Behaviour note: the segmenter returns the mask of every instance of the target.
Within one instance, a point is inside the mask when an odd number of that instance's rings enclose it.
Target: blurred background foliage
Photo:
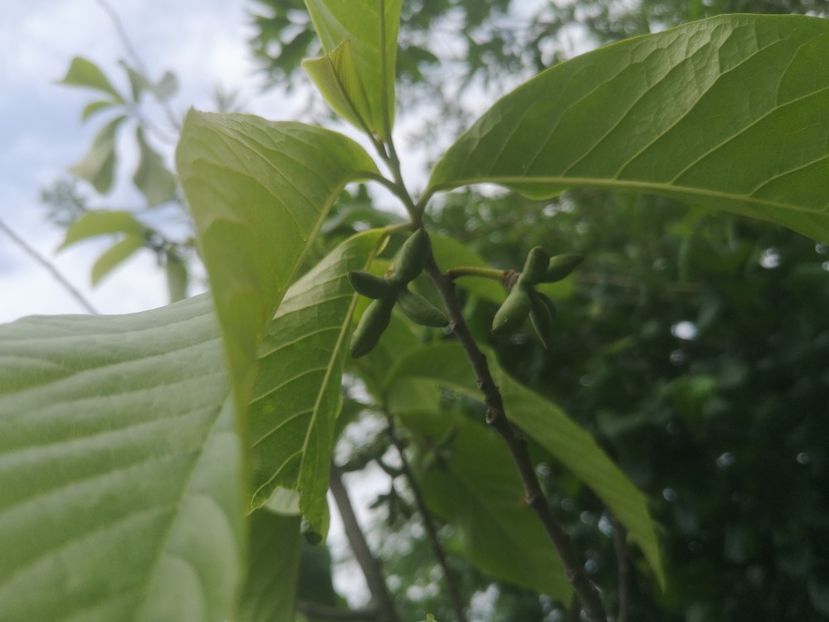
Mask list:
[[[558,307],[557,334],[549,352],[528,332],[494,340],[487,330],[497,304],[467,291],[466,310],[477,337],[495,350],[502,365],[535,390],[551,398],[590,431],[647,496],[660,527],[669,576],[669,587],[661,593],[638,552],[628,547],[623,556],[630,568],[628,621],[643,622],[829,621],[829,247],[780,228],[650,197],[581,190],[542,204],[487,190],[467,190],[437,198],[428,219],[432,229],[458,241],[496,267],[519,268],[529,249],[538,244],[555,253],[584,253],[588,258],[580,269],[552,293]],[[405,0],[398,70],[403,142],[430,162],[492,99],[541,69],[598,45],[690,20],[728,12],[801,13],[826,16],[829,0],[583,0],[557,3],[514,0]],[[453,619],[435,561],[381,430],[370,442],[345,436],[339,462],[360,466],[375,463],[388,478],[388,491],[376,499],[370,532],[405,620]],[[612,610],[618,601],[618,528],[594,495],[535,448],[552,503],[587,554],[587,568],[604,590]],[[252,48],[273,88],[301,88],[300,60],[319,51],[302,0],[251,0]],[[566,620],[562,605],[485,575],[454,553],[452,527],[441,527],[463,593],[483,619],[493,621]],[[361,187],[343,197],[323,230],[317,257],[353,231],[397,221],[397,216],[372,211],[372,195]],[[305,552],[299,590],[302,601],[339,607],[344,602],[331,586],[331,558],[311,548]],[[169,264],[195,264],[190,236],[171,237],[144,224],[143,245],[157,254],[172,283],[185,277],[169,273]],[[64,182],[43,193],[53,221],[71,229],[91,208],[73,184]],[[142,128],[141,96],[163,106],[168,92],[133,66],[131,95],[118,95],[128,118]],[[353,386],[349,414],[364,421],[364,429],[382,429],[386,406],[369,387]],[[442,394],[441,408],[454,416],[481,418],[479,407],[453,394]],[[181,206],[177,193],[165,191],[162,203],[178,213]],[[217,94],[217,109],[235,108],[231,94]],[[433,333],[414,332],[420,342],[441,338]],[[176,130],[173,119],[151,141]],[[308,109],[325,115],[318,99]]]

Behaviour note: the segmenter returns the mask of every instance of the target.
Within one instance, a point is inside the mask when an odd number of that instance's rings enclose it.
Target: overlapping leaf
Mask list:
[[[191,111],[186,117],[177,151],[178,173],[194,219],[199,245],[208,273],[216,311],[223,333],[238,409],[245,408],[256,376],[255,365],[258,344],[282,297],[295,276],[305,252],[325,218],[329,208],[347,182],[377,173],[374,163],[359,145],[338,133],[297,123],[271,122],[250,115],[232,114],[213,114]]]
[[[239,622],[295,622],[296,617],[295,608],[296,592],[301,550],[300,519],[298,515],[277,514],[267,509],[260,509],[252,514],[249,527],[249,539],[250,543],[247,576],[235,620]]]
[[[228,619],[241,577],[243,478],[241,445],[236,430],[222,348],[208,296],[203,296],[173,306],[133,315],[106,317],[31,317],[0,328],[0,618],[6,622],[41,620],[128,620],[161,622],[218,621]]]
[[[475,423],[458,421],[455,434],[448,450],[449,456],[423,472],[422,483],[427,502],[434,511],[446,520],[458,531],[463,553],[477,566],[498,578],[555,598],[569,604],[570,587],[562,563],[552,548],[541,524],[523,498],[522,484],[506,448],[493,432]]]
[[[277,486],[300,489],[300,509],[313,529],[324,537],[329,524],[325,497],[328,486],[328,470],[333,448],[334,426],[341,399],[340,382],[348,348],[352,314],[357,298],[347,278],[348,271],[365,270],[386,237],[384,230],[372,230],[352,237],[341,244],[289,289],[260,347],[260,374],[254,389],[249,414],[249,421],[254,463],[254,505],[262,505]]]
[[[395,106],[395,69],[397,50],[397,40],[402,0],[306,0],[306,4],[326,55],[320,58],[305,61],[304,66],[334,110],[361,129],[365,129],[382,139],[387,137],[393,125]]]
[[[549,197],[568,187],[583,186],[654,193],[778,223],[814,238],[829,238],[829,67],[824,60],[829,54],[829,21],[810,17],[741,15],[719,17],[684,25],[659,34],[639,37],[606,47],[552,67],[501,99],[455,143],[434,169],[429,186],[434,190],[481,182],[501,183],[534,198]]]
[[[589,435],[553,404],[517,382],[499,367],[494,357],[488,357],[495,381],[501,391],[509,419],[535,440],[561,462],[598,495],[619,520],[627,527],[631,537],[642,550],[660,582],[664,585],[664,572],[654,525],[647,508],[646,498],[613,463]],[[450,343],[420,349],[401,360],[394,372],[394,378],[427,378],[465,393],[476,399],[483,399],[459,344]]]

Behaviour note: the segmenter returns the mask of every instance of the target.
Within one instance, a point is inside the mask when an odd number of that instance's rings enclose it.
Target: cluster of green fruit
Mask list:
[[[495,315],[492,324],[492,333],[497,334],[508,333],[520,328],[529,316],[532,324],[543,346],[549,350],[556,309],[551,299],[546,295],[538,291],[535,286],[542,283],[552,283],[564,279],[583,261],[583,255],[567,254],[550,257],[541,247],[534,247],[528,254],[523,269],[511,285],[510,293]]]
[[[389,272],[383,278],[367,272],[357,271],[349,272],[349,281],[356,292],[372,300],[355,330],[351,347],[352,357],[358,358],[368,353],[375,347],[390,321],[395,304],[416,324],[433,327],[445,327],[448,323],[447,315],[429,301],[409,289],[409,283],[420,275],[431,252],[430,239],[424,229],[419,229],[404,242]],[[510,293],[495,315],[492,326],[492,333],[501,334],[515,331],[529,318],[544,347],[549,348],[556,308],[550,298],[536,289],[537,284],[557,282],[568,276],[584,258],[580,255],[568,254],[550,257],[541,247],[534,247],[529,253],[521,273],[509,272],[504,281]]]
[[[415,323],[432,327],[445,327],[449,322],[443,311],[421,296],[409,290],[408,284],[420,275],[431,252],[431,244],[427,234],[423,229],[419,229],[403,243],[390,271],[383,278],[367,272],[357,271],[349,273],[349,281],[356,292],[373,300],[364,313],[354,333],[351,346],[351,353],[354,358],[359,358],[372,350],[390,322],[392,312],[396,304]]]

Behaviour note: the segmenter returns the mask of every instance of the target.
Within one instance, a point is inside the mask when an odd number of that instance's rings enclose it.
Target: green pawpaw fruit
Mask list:
[[[395,302],[394,298],[379,298],[369,304],[353,334],[351,346],[351,353],[353,358],[358,358],[367,354],[375,347],[390,321],[391,315]]]

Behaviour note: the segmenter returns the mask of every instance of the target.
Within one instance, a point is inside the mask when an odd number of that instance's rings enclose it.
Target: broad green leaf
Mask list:
[[[111,189],[114,177],[115,166],[117,161],[116,148],[117,129],[126,118],[126,116],[118,116],[103,127],[95,137],[90,148],[81,160],[69,168],[70,173],[89,182],[99,193],[105,194]]]
[[[64,239],[58,250],[62,250],[78,242],[102,235],[121,233],[136,236],[143,236],[145,230],[143,225],[128,211],[107,210],[86,211],[82,216],[67,229]]]
[[[84,107],[81,114],[81,121],[85,123],[88,120],[99,112],[120,105],[118,102],[106,100],[97,100],[91,102]]]
[[[533,198],[547,198],[566,188],[581,186],[652,193],[778,223],[811,237],[829,239],[829,63],[829,20],[798,16],[733,15],[713,18],[611,45],[550,68],[500,100],[454,144],[436,166],[430,180],[431,191],[482,182],[500,183]]]
[[[296,274],[306,252],[332,205],[347,182],[378,174],[376,166],[362,148],[353,141],[335,132],[297,123],[268,121],[249,115],[204,113],[191,110],[186,117],[177,151],[178,172],[194,221],[200,250],[207,269],[216,311],[223,333],[238,409],[246,407],[256,375],[257,347],[276,308]]]
[[[0,618],[5,622],[123,620],[149,622],[217,622],[229,618],[242,577],[243,460],[240,441],[235,427],[223,352],[209,298],[204,295],[173,306],[132,315],[33,317],[0,327]]]
[[[138,166],[133,177],[134,184],[142,193],[151,207],[165,202],[174,197],[176,189],[176,178],[166,167],[162,157],[147,142],[142,128],[139,125],[136,129],[136,136],[140,157]]]
[[[139,237],[135,235],[127,235],[107,250],[97,259],[93,265],[91,273],[91,282],[94,287],[113,270],[131,257],[144,246],[144,236]]]
[[[393,126],[395,107],[395,72],[397,49],[397,40],[402,0],[306,0],[306,4],[326,55],[303,64],[334,110],[362,129],[367,128],[381,139],[387,138]]]
[[[570,419],[558,407],[516,381],[499,366],[494,356],[489,356],[488,360],[494,379],[501,392],[509,419],[569,469],[597,495],[628,530],[631,538],[642,550],[660,582],[664,586],[664,572],[654,525],[647,508],[647,499],[613,463],[587,432]],[[422,348],[401,360],[394,372],[394,378],[427,378],[481,400],[482,396],[462,349],[456,342]]]
[[[289,289],[260,347],[259,360],[260,374],[254,389],[249,411],[249,426],[253,451],[254,483],[253,505],[259,506],[268,500],[276,487],[300,490],[300,509],[313,530],[325,537],[328,527],[328,511],[326,500],[336,418],[341,402],[341,377],[348,350],[352,313],[358,299],[346,277],[349,271],[366,269],[386,237],[384,230],[372,230],[352,237],[341,244]]]
[[[295,622],[295,602],[302,540],[300,533],[300,516],[294,515],[278,514],[262,508],[252,514],[249,526],[249,555],[246,581],[242,591],[236,616],[235,622]]]
[[[562,564],[537,517],[523,499],[523,488],[509,453],[499,438],[481,425],[458,419],[457,432],[448,448],[449,458],[436,462],[422,474],[422,486],[428,505],[457,530],[463,553],[474,564],[497,578],[556,598],[568,604],[571,590]]]
[[[71,62],[66,74],[59,84],[89,88],[104,92],[114,97],[117,102],[123,103],[124,99],[118,92],[98,66],[89,60],[82,57],[74,57]]]

